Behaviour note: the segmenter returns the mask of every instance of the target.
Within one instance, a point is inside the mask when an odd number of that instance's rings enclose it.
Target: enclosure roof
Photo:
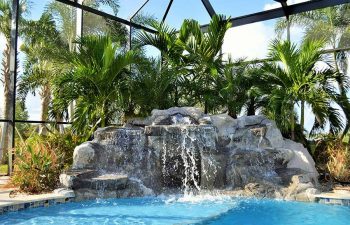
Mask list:
[[[89,0],[56,0],[85,10],[131,26],[135,28],[146,30],[150,32],[156,32],[151,28],[140,24],[139,17],[141,15],[151,16],[160,22],[162,21],[178,29],[183,19],[195,19],[206,29],[211,17],[217,14],[221,14],[231,18],[232,26],[238,26],[278,18],[300,13],[341,4],[350,3],[350,0],[131,0],[101,0],[98,8],[93,8],[88,4]],[[110,2],[117,2],[118,5],[117,10],[111,6]]]

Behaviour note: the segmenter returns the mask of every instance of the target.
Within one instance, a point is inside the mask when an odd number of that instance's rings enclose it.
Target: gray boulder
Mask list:
[[[225,114],[207,116],[199,108],[187,107],[179,108],[175,107],[165,110],[153,110],[151,116],[145,119],[131,119],[126,127],[109,127],[97,130],[94,134],[94,139],[76,147],[74,153],[72,170],[60,176],[62,186],[73,189],[80,200],[100,197],[101,191],[106,193],[102,197],[118,197],[143,196],[152,193],[158,194],[171,192],[192,191],[196,192],[225,189],[247,196],[280,198],[300,200],[313,200],[312,196],[316,191],[318,174],[315,168],[315,163],[307,150],[300,144],[284,138],[274,122],[261,115],[253,116],[246,116],[235,119]]]

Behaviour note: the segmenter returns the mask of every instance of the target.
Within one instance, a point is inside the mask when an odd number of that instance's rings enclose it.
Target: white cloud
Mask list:
[[[236,27],[229,29],[225,37],[223,47],[223,53],[229,54],[234,58],[247,57],[247,59],[265,58],[267,53],[269,42],[274,38],[274,34],[273,27],[265,25],[264,23],[255,23],[253,24]]]
[[[275,3],[269,3],[265,4],[264,9],[265,10],[272,10],[270,9],[280,8],[281,6],[281,4],[277,2],[273,2]],[[310,0],[289,0],[288,3],[289,5],[298,4],[296,3],[306,2]]]
[[[41,103],[40,99],[38,95],[34,96],[32,94],[28,94],[27,98],[26,99],[26,108],[28,109],[29,115],[29,120],[40,120],[41,108]]]

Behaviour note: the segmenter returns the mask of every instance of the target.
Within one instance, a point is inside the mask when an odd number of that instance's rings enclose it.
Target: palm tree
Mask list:
[[[335,104],[341,105],[343,103],[339,99],[339,94],[334,86],[334,82],[341,80],[344,87],[349,88],[348,82],[344,75],[335,71],[330,67],[321,70],[317,68],[316,63],[324,60],[322,53],[324,42],[315,40],[305,39],[298,50],[296,45],[286,41],[274,41],[271,45],[269,53],[269,58],[272,62],[265,62],[262,67],[263,72],[263,85],[260,85],[261,93],[264,93],[264,97],[268,103],[265,109],[276,121],[284,131],[289,130],[291,133],[291,138],[295,140],[295,121],[296,115],[294,108],[296,104],[300,104],[301,128],[304,129],[304,108],[306,103],[310,106],[315,117],[315,123],[313,128],[313,132],[319,129],[323,129],[328,121],[331,133],[337,133],[344,127],[338,110],[332,106]]]
[[[301,27],[305,29],[305,38],[309,38],[317,40],[321,40],[327,42],[324,44],[328,45],[334,49],[339,48],[349,47],[348,44],[350,40],[350,4],[342,4],[344,5],[335,6],[294,15],[290,16],[290,22],[289,22],[291,26],[297,26]],[[276,31],[280,36],[288,27],[288,21],[281,19],[276,24]],[[341,58],[344,63],[344,58],[340,57],[347,55],[342,52],[333,52],[333,60],[335,64],[335,69],[340,70],[339,65],[341,65],[340,60]],[[345,68],[341,69],[346,72]]]
[[[255,64],[246,63],[244,58],[233,60],[229,57],[228,61],[225,65],[223,76],[218,77],[216,86],[220,91],[220,96],[223,106],[227,109],[228,113],[231,117],[236,118],[244,109],[247,115],[255,115],[256,111],[260,108],[260,102],[259,95],[255,94],[255,84],[260,82],[260,76],[261,71],[259,67]]]
[[[46,6],[46,13],[49,13],[53,15],[54,19],[59,25],[59,30],[63,38],[67,42],[70,51],[73,51],[75,47],[75,43],[74,42],[77,37],[77,26],[76,21],[77,17],[76,8],[54,1]],[[82,24],[84,33],[88,35],[95,34],[100,34],[100,35],[104,32],[113,32],[116,27],[120,33],[116,33],[120,39],[124,34],[127,35],[127,31],[125,27],[120,25],[120,23],[113,22],[100,16],[90,13],[84,11],[84,23]],[[111,7],[115,15],[118,13],[119,7],[119,0],[82,0],[83,4],[89,6],[93,8],[97,8],[103,5],[107,5]],[[123,41],[127,41],[125,36]]]
[[[12,14],[12,0],[0,0],[0,34],[5,37],[5,48],[3,52],[2,65],[2,72],[0,80],[4,86],[4,99],[3,118],[10,119],[12,115],[12,98],[13,94],[10,87],[11,83],[10,70],[10,38]],[[3,130],[0,142],[0,158],[1,160],[3,155],[7,151],[2,150],[9,148],[9,134],[12,132],[11,129],[6,129],[11,126],[9,126],[5,123],[3,126]],[[22,24],[23,19],[22,16],[28,9],[28,1],[22,0],[20,2],[18,11],[20,16],[19,20]]]
[[[53,79],[64,71],[67,67],[59,64],[58,58],[68,50],[68,47],[62,40],[59,32],[56,28],[55,22],[50,14],[44,13],[38,21],[28,21],[23,24],[24,43],[20,48],[26,55],[24,67],[24,73],[19,84],[19,95],[24,102],[28,92],[32,92],[34,94],[39,88],[39,95],[41,99],[41,121],[47,121],[49,117],[49,106],[51,102]],[[46,125],[41,125],[41,133],[44,134],[46,130]]]
[[[67,63],[71,64],[72,70],[58,77],[55,82],[53,106],[53,110],[64,112],[67,108],[68,104],[73,101],[76,101],[75,112],[73,120],[73,128],[79,133],[87,132],[87,127],[91,128],[86,135],[90,136],[97,126],[104,127],[114,122],[117,113],[122,111],[123,101],[121,90],[126,79],[125,78],[128,66],[134,62],[134,52],[121,52],[118,45],[113,44],[111,37],[107,36],[87,36],[82,38],[78,42],[78,52],[72,53],[67,59]]]
[[[304,39],[305,38],[320,40],[325,40],[327,45],[334,49],[339,48],[344,48],[349,47],[350,37],[350,3],[337,6],[331,7],[294,15],[290,17],[290,24],[304,28],[306,30]],[[345,51],[335,51],[331,52],[335,69],[339,72],[346,73],[348,69],[347,59],[348,53]],[[346,88],[342,86],[341,80],[338,84],[341,95],[338,100],[344,102],[341,106],[348,122],[350,119],[350,104],[345,90]],[[279,20],[276,25],[276,30],[280,35],[284,30],[288,29],[288,23],[284,20]],[[346,124],[343,134],[344,133],[345,135],[350,128],[350,122]]]
[[[85,35],[102,35],[111,34],[113,37],[113,41],[117,42],[126,46],[128,38],[128,32],[125,26],[120,23],[106,19],[103,17],[84,11],[83,14],[83,23],[81,24],[82,28],[77,26],[77,16],[81,16],[77,13],[76,8],[61,3],[56,1],[52,1],[52,2],[48,4],[46,8],[46,12],[52,14],[57,24],[59,24],[58,28],[61,34],[63,40],[65,40],[69,47],[70,52],[76,50],[75,43],[75,39],[78,38],[78,29],[82,29]],[[81,0],[81,4],[83,4],[93,8],[98,8],[102,5],[106,5],[110,7],[113,11],[115,15],[118,13],[119,7],[119,0]],[[69,116],[70,118],[74,114],[73,110],[74,104],[72,101],[69,106]],[[58,117],[58,121],[62,119]]]
[[[174,102],[173,98],[175,93],[176,83],[177,77],[173,75],[176,74],[166,66],[161,66],[161,60],[157,59],[144,59],[142,60],[138,60],[138,64],[133,67],[133,74],[128,78],[128,82],[127,89],[130,94],[130,98],[134,104],[133,111],[137,108],[140,116],[148,116],[153,109],[164,109],[168,108],[172,106]]]
[[[226,32],[231,27],[231,23],[223,16],[219,15],[213,17],[210,22],[207,32],[202,32],[199,23],[193,20],[185,20],[180,30],[179,43],[187,54],[183,56],[189,72],[194,77],[191,80],[191,85],[195,91],[194,95],[204,106],[205,113],[212,111],[216,108],[216,103],[217,101],[216,96],[218,96],[218,90],[215,85],[216,81],[223,73],[223,68],[224,68],[221,50]]]
[[[220,52],[226,31],[232,26],[224,16],[216,15],[211,20],[208,30],[204,33],[201,29],[197,21],[193,20],[185,20],[182,25],[179,32],[162,23],[158,23],[154,21],[149,24],[158,32],[155,34],[151,34],[144,32],[137,33],[137,40],[141,46],[150,45],[156,47],[162,53],[162,61],[174,71],[177,71],[179,79],[183,82],[179,86],[184,86],[184,91],[183,96],[190,96],[189,100],[194,99],[197,101],[192,103],[200,102],[204,107],[206,112],[213,109],[216,101],[213,99],[218,95],[218,91],[214,86],[215,80],[223,71],[223,61]],[[178,104],[179,95],[175,101]]]

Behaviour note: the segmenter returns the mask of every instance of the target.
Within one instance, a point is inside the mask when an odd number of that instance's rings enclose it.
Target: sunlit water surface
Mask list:
[[[226,197],[200,196],[202,197],[170,197],[119,199],[62,204],[46,208],[38,208],[10,213],[0,216],[0,224],[11,225],[20,224],[47,225],[45,224],[66,225],[78,225],[127,224],[207,224],[258,225],[350,225],[350,208],[342,206],[331,206],[319,204],[250,199],[241,199]]]

